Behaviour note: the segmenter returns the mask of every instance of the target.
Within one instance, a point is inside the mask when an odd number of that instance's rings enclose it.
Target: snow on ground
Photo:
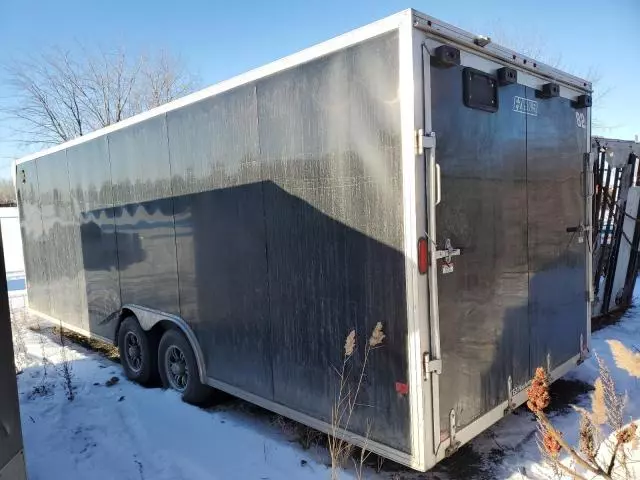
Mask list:
[[[327,479],[331,473],[326,466],[311,459],[312,453],[292,443],[280,429],[236,408],[212,410],[200,409],[183,403],[176,392],[141,387],[126,380],[122,375],[119,365],[77,346],[70,345],[65,353],[71,365],[75,399],[67,401],[62,370],[62,349],[52,332],[38,333],[14,323],[17,365],[20,370],[18,382],[25,449],[30,480],[116,479],[120,480],[279,479]],[[115,376],[120,380],[110,387],[104,384]],[[42,358],[47,358],[45,373]]]
[[[536,439],[536,425],[530,414],[523,405],[515,414],[506,417],[480,436],[471,442],[471,448],[483,457],[496,457],[487,467],[491,474],[491,478],[519,479],[528,478],[553,478],[551,470],[541,461]],[[616,368],[607,340],[618,340],[633,351],[640,351],[640,307],[636,306],[629,309],[618,322],[594,333],[592,337],[591,351],[601,358],[610,370],[618,392],[628,396],[625,417],[627,422],[640,418],[640,380],[630,376],[623,370]],[[563,404],[559,406],[549,415],[555,427],[562,432],[570,445],[577,446],[578,438],[579,414],[570,407],[570,403],[591,409],[591,400],[589,394],[582,391],[581,385],[587,387],[592,385],[598,376],[598,366],[595,356],[591,355],[586,361],[571,372],[551,388],[552,402],[554,394],[563,397]],[[634,302],[637,306],[640,302],[640,284],[634,292]],[[570,460],[564,456],[562,461],[568,465]],[[636,475],[629,478],[640,478],[640,469]]]
[[[321,445],[305,450],[292,433],[291,424],[278,421],[276,416],[238,400],[231,399],[205,409],[183,404],[176,392],[144,388],[125,380],[119,365],[98,354],[71,343],[63,350],[50,330],[33,331],[27,327],[28,321],[18,319],[14,324],[21,411],[27,464],[31,480],[116,479],[120,480],[281,479],[330,479],[326,450]],[[550,470],[541,462],[536,441],[536,427],[531,414],[522,406],[426,475],[386,464],[379,475],[371,468],[365,471],[365,478],[419,479],[503,479],[550,478]],[[615,324],[593,334],[592,348],[610,367],[619,390],[629,393],[627,417],[640,418],[639,382],[615,367],[606,339],[617,339],[632,348],[640,346],[640,308],[632,308]],[[586,384],[592,384],[599,372],[593,356],[558,383],[551,394],[560,397],[550,417],[571,444],[575,444],[579,417],[567,404],[574,403],[591,407]],[[63,352],[72,367],[73,402],[67,399],[62,368]],[[23,294],[12,291],[12,311],[20,318]],[[105,386],[114,376],[119,380],[112,386]],[[354,478],[351,471],[342,474],[340,478]]]

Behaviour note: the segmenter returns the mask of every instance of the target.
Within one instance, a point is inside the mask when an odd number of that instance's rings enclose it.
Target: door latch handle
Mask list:
[[[577,234],[578,236],[578,243],[583,243],[584,241],[585,234],[588,230],[588,228],[583,225],[582,223],[577,226],[571,227],[567,227],[565,232],[570,233]]]
[[[445,249],[441,250],[436,250],[435,255],[435,259],[444,259],[446,263],[451,263],[451,257],[460,255],[461,253],[460,249],[453,249],[451,241],[448,237],[445,242]]]
[[[571,227],[567,227],[566,230],[567,233],[577,233],[582,234],[590,230],[590,227],[584,224],[585,223],[580,223],[579,225]]]

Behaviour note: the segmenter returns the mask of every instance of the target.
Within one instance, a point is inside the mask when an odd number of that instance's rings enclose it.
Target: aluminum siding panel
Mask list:
[[[262,175],[262,164],[259,156],[255,86],[246,86],[167,114],[174,200],[181,316],[192,326],[201,343],[209,376],[272,400],[271,347],[265,227]]]
[[[138,304],[176,315],[180,314],[179,309],[175,235],[173,212],[173,202],[171,198],[171,174],[167,139],[166,120],[164,116],[154,118],[125,130],[119,130],[108,135],[109,153],[111,168],[120,279],[121,299],[123,304]]]
[[[367,339],[377,322],[381,322],[387,335],[384,346],[368,356],[367,377],[357,402],[371,406],[356,409],[349,428],[364,435],[367,421],[372,421],[370,438],[407,452],[410,448],[409,407],[408,396],[396,393],[396,383],[408,383],[406,302],[399,105],[398,36],[395,32],[257,82],[260,147],[264,167],[269,279],[272,328],[273,356],[274,395],[277,401],[329,422],[340,382],[335,371],[343,363],[345,338],[355,328],[358,345],[355,356],[346,363],[356,373],[361,365]]]
[[[113,338],[116,323],[104,321],[121,307],[118,265],[113,199],[107,137],[88,142],[67,150],[67,160],[71,190],[73,213],[77,228],[74,240],[79,253],[78,260],[82,267],[79,277],[80,288],[84,295],[85,308],[83,325],[78,325],[88,331],[106,338]]]

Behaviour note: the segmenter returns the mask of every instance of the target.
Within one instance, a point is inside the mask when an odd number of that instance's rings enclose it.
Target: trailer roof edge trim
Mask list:
[[[474,42],[479,36],[470,32],[463,30],[417,11],[412,10],[414,21],[414,27],[421,29],[430,35],[459,43],[476,53],[501,60],[528,72],[554,80],[562,82],[568,86],[586,92],[592,92],[592,86],[590,81],[570,74],[532,58],[490,41],[486,46],[479,46]]]

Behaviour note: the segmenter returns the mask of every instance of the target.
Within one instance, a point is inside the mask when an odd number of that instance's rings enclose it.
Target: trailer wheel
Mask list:
[[[147,384],[152,383],[157,376],[157,357],[156,353],[157,345],[157,338],[150,332],[145,332],[141,327],[135,317],[129,316],[124,319],[120,325],[118,337],[118,345],[121,362],[124,371],[127,378],[142,384]]]
[[[160,341],[158,352],[158,361],[160,377],[164,387],[173,389],[181,393],[183,401],[196,405],[204,403],[211,397],[212,389],[200,382],[197,362],[191,346],[183,334],[178,330],[173,328],[166,331]]]

